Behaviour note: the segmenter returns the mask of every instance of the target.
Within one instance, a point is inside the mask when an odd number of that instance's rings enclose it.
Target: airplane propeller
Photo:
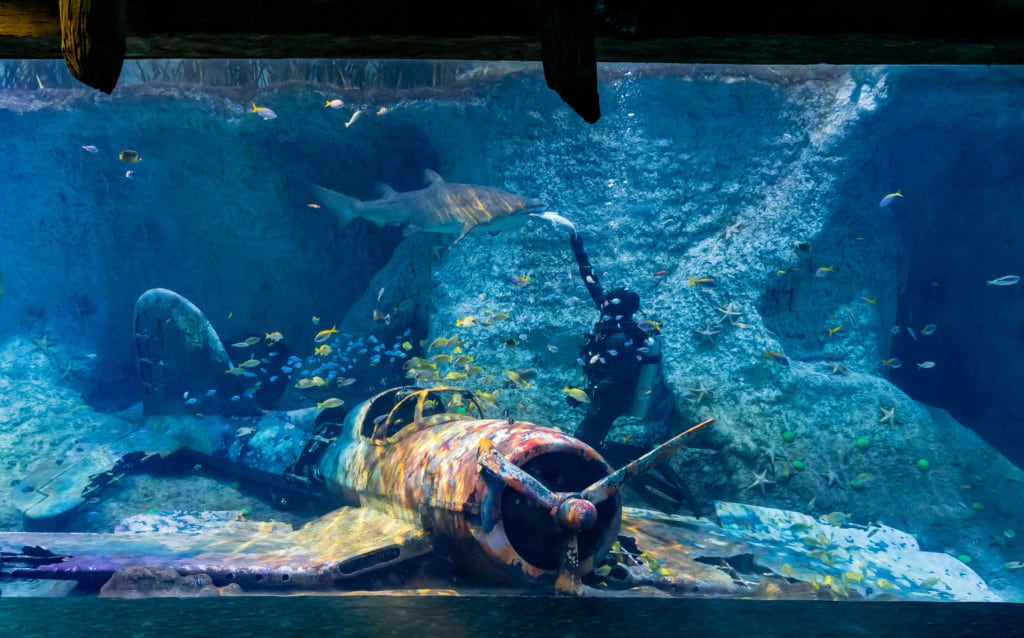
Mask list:
[[[580,569],[578,534],[592,528],[598,521],[597,505],[612,497],[631,479],[652,469],[689,442],[706,427],[711,425],[715,419],[708,419],[677,435],[579,492],[553,492],[537,479],[502,455],[490,440],[481,441],[478,453],[479,466],[501,480],[509,487],[544,507],[564,531],[561,565],[555,585],[557,593],[577,595],[582,594],[582,576]]]

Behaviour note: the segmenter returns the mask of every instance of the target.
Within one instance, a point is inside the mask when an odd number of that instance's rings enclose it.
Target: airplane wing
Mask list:
[[[904,600],[967,601],[1000,601],[973,570],[949,554],[923,551],[911,534],[883,525],[834,525],[802,513],[752,505],[716,501],[717,522],[624,507],[620,534],[634,538],[637,546],[646,550],[645,562],[639,568],[647,580],[684,591],[718,594],[753,593],[758,582],[765,584],[764,574],[773,574],[778,591],[759,589],[756,596],[769,597],[812,598],[885,597]]]
[[[138,515],[125,520],[113,534],[0,532],[0,575],[22,578],[79,579],[86,576],[101,583],[120,569],[130,567],[169,567],[184,575],[207,574],[217,586],[235,582],[245,588],[322,588],[429,553],[432,548],[425,532],[415,525],[366,508],[345,507],[329,513],[295,530],[285,523],[246,521],[235,511],[207,512],[174,512]]]

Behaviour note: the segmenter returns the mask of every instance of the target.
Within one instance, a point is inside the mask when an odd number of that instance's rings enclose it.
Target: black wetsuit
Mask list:
[[[614,421],[630,409],[635,398],[638,375],[643,364],[661,362],[661,355],[647,351],[647,340],[658,334],[658,329],[647,321],[642,328],[632,316],[640,307],[637,293],[624,289],[616,289],[606,293],[597,278],[578,234],[570,234],[570,241],[584,284],[601,314],[591,333],[586,334],[580,357],[588,383],[586,391],[591,400],[586,413],[574,436],[600,451],[611,464],[621,466],[643,454],[648,449],[629,444],[604,441]],[[696,517],[702,515],[699,504],[683,481],[667,463],[632,479],[630,487],[647,500],[664,503],[666,498],[672,509],[685,502]]]
[[[578,234],[570,234],[570,241],[584,284],[601,314],[591,333],[587,334],[580,355],[588,384],[585,389],[591,400],[586,413],[574,436],[595,448],[600,448],[614,421],[630,409],[635,396],[637,380],[641,365],[660,362],[660,355],[648,355],[643,350],[648,338],[656,333],[656,329],[643,330],[632,316],[638,308],[639,298],[635,293],[618,289],[612,292],[623,292],[626,299],[612,298],[606,294],[596,275]]]

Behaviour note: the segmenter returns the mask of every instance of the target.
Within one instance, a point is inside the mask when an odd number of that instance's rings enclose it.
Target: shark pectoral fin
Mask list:
[[[455,240],[453,244],[457,243],[468,233],[476,226],[476,223],[466,221],[462,226],[461,231],[459,235]]]

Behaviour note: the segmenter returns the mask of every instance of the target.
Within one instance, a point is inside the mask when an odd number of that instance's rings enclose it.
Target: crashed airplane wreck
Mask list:
[[[230,359],[214,330],[198,308],[171,290],[153,289],[139,297],[134,315],[140,370],[146,392],[140,413],[119,414],[108,439],[83,441],[76,456],[61,464],[59,471],[28,477],[17,486],[15,499],[28,531],[0,533],[0,575],[12,579],[69,579],[92,591],[133,570],[172,570],[196,591],[230,587],[247,592],[332,591],[366,587],[376,574],[406,575],[431,558],[461,579],[483,586],[496,584],[577,596],[648,586],[679,595],[821,599],[881,597],[912,600],[999,600],[970,568],[947,554],[921,552],[912,536],[881,524],[867,527],[770,508],[719,502],[713,520],[623,507],[620,491],[709,427],[711,420],[695,425],[623,467],[614,469],[596,450],[555,428],[487,416],[474,394],[453,386],[389,388],[362,402],[346,414],[333,405],[293,411],[265,411],[243,401],[223,405],[222,415],[182,414],[173,398],[184,388],[235,382]],[[68,515],[125,471],[145,471],[181,454],[197,456],[246,480],[281,487],[332,503],[336,508],[296,529],[284,523],[252,520],[242,511],[151,512],[130,517],[109,534],[44,531],[59,528]]]

